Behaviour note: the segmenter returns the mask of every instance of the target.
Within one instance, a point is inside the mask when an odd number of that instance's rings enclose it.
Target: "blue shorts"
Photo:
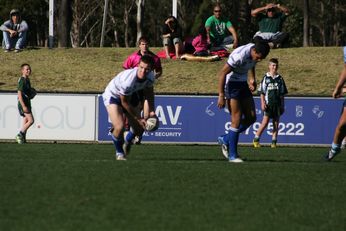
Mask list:
[[[109,102],[109,104],[114,104],[122,106],[121,105],[121,100],[118,98],[116,98],[110,97]]]
[[[122,106],[120,98],[117,98],[111,97],[109,98],[103,98],[104,102],[104,104],[106,107],[111,104],[115,104],[120,106],[124,112],[125,113],[127,113],[126,109]]]
[[[226,89],[225,93],[226,99],[242,99],[252,97],[252,94],[247,83],[248,82],[235,82],[229,81],[227,87],[226,85]]]
[[[103,102],[105,106],[106,107],[111,104],[113,104],[120,105],[121,107],[121,102],[120,98],[115,98],[111,96],[104,94],[102,95],[103,101]]]

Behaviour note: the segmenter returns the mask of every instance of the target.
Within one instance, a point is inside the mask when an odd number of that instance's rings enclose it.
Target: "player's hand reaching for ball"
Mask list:
[[[137,119],[138,124],[139,122],[140,128],[141,126],[144,130],[146,126],[146,122],[145,119],[141,118],[139,119]]]

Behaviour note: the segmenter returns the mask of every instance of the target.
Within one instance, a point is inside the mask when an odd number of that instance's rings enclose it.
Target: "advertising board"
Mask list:
[[[151,132],[145,132],[143,136],[143,142],[164,143],[202,143],[215,144],[218,136],[222,134],[227,133],[231,125],[229,112],[225,109],[219,109],[217,106],[217,97],[213,96],[168,96],[158,95],[156,98],[156,113],[160,121],[160,127],[157,131]],[[279,126],[279,143],[285,144],[320,145],[326,145],[331,143],[335,127],[338,120],[343,100],[337,100],[329,98],[290,97],[286,97],[285,104],[285,112],[281,118]],[[263,113],[260,109],[260,101],[258,97],[255,98],[257,121],[244,132],[240,136],[240,143],[252,143],[253,138],[261,122]],[[98,141],[109,141],[110,139],[108,132],[110,125],[107,121],[107,115],[101,99],[99,102],[99,126]],[[272,122],[268,126],[261,138],[261,143],[271,143]]]
[[[35,122],[28,132],[27,137],[28,139],[39,140],[53,140],[82,141],[95,141],[96,129],[96,105],[97,95],[75,95],[53,94],[46,94],[40,93],[31,101],[32,105]],[[0,139],[14,139],[22,124],[22,117],[19,115],[17,107],[17,94],[13,93],[1,93],[0,98]]]

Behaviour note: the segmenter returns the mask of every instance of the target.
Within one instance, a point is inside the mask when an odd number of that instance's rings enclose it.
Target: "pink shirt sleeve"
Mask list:
[[[130,57],[126,57],[128,58],[124,61],[123,66],[124,69],[130,69],[131,67],[131,56],[128,56]]]

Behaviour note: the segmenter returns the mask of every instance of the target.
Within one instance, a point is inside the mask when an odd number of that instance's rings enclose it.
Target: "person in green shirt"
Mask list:
[[[289,37],[289,34],[281,31],[283,23],[289,14],[289,9],[279,4],[275,4],[271,3],[265,6],[257,8],[251,11],[251,15],[256,18],[259,27],[259,31],[255,33],[253,38],[254,42],[263,41],[268,43],[271,48],[276,48],[288,46],[287,45]]]
[[[31,86],[29,77],[31,73],[31,69],[30,65],[25,63],[21,65],[21,76],[18,81],[18,86],[17,90],[18,98],[18,107],[19,113],[23,118],[23,122],[22,127],[16,137],[16,141],[20,144],[25,143],[26,141],[26,136],[27,130],[31,127],[34,122],[34,118],[32,112],[31,104],[31,100],[36,94],[36,92]]]
[[[231,48],[237,48],[238,44],[238,36],[236,31],[231,22],[221,16],[221,8],[220,4],[216,4],[213,9],[213,15],[208,18],[205,23],[205,27],[207,31],[207,40],[210,45],[210,51],[214,51]]]
[[[278,74],[278,70],[279,64],[278,59],[273,58],[269,60],[268,72],[264,76],[259,88],[260,97],[261,101],[261,108],[264,113],[262,122],[254,137],[253,144],[255,148],[260,147],[260,137],[264,130],[268,125],[271,118],[273,123],[272,136],[272,142],[271,147],[276,148],[280,116],[284,113],[284,97],[288,92],[284,80],[282,76]]]

